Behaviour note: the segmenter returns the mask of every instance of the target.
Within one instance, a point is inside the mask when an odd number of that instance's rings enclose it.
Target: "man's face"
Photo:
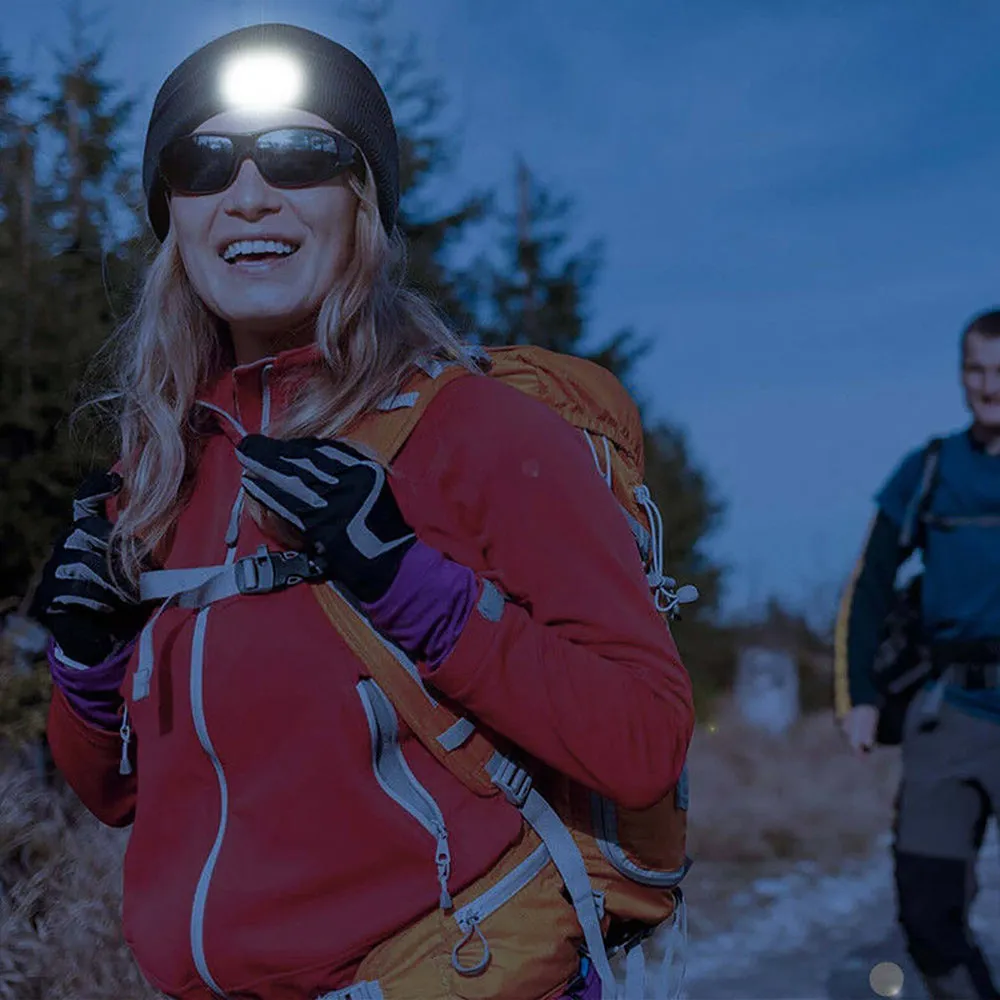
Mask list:
[[[1000,337],[984,337],[973,332],[967,337],[962,368],[962,379],[967,405],[976,424],[985,429],[1000,432]]]

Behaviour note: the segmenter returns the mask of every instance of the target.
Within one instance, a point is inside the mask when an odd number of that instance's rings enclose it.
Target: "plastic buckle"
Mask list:
[[[262,545],[255,554],[238,560],[234,565],[237,587],[241,594],[262,594],[285,588],[319,576],[321,572],[304,553],[292,551],[271,552]]]
[[[505,759],[492,779],[494,784],[500,788],[509,802],[519,808],[523,806],[533,786],[533,780],[530,774],[513,760]]]
[[[271,553],[276,588],[282,588],[295,585],[310,579],[314,579],[322,575],[322,571],[308,557],[305,553],[294,551]]]

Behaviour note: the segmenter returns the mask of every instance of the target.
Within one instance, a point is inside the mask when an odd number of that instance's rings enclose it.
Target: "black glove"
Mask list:
[[[45,567],[28,614],[48,629],[63,652],[77,662],[90,666],[99,664],[129,643],[141,629],[146,617],[136,589],[120,574],[113,581],[108,562],[108,541],[113,527],[104,515],[104,502],[121,489],[121,477],[113,473],[95,473],[85,479],[74,497],[72,528],[59,539]]]
[[[243,439],[236,452],[245,470],[242,481],[246,493],[303,532],[309,555],[326,577],[344,585],[358,599],[369,604],[383,596],[395,578],[405,554],[417,539],[403,518],[381,466],[341,442],[310,438],[279,440],[252,433]]]

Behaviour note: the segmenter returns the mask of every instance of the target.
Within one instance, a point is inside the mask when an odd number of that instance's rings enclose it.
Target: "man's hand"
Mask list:
[[[874,747],[879,715],[879,710],[873,705],[861,704],[853,707],[842,721],[842,728],[849,744],[856,754],[861,755],[870,751]]]
[[[309,555],[327,577],[341,583],[363,602],[374,602],[384,595],[396,576],[404,555],[417,539],[404,520],[387,481],[384,468],[340,441],[310,438],[279,440],[255,434],[245,437],[236,451],[244,470],[242,485],[250,496],[301,531],[309,548]]]

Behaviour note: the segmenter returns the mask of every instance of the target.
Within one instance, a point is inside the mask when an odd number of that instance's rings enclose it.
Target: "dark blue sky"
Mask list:
[[[462,131],[459,164],[442,191],[510,183],[514,153],[523,154],[541,178],[575,199],[578,238],[603,237],[607,262],[592,307],[596,334],[630,324],[656,341],[640,381],[656,412],[686,428],[696,457],[730,505],[726,523],[709,548],[733,568],[727,606],[736,610],[772,591],[805,604],[832,599],[856,555],[871,509],[871,495],[904,452],[931,434],[966,422],[957,384],[957,334],[969,314],[997,303],[1000,135],[995,123],[1000,95],[1000,6],[991,0],[770,0],[759,4],[741,0],[503,0],[402,0],[394,21],[417,32],[428,68],[443,77],[453,102],[447,117]],[[143,88],[138,123],[143,126],[157,86],[179,59],[218,33],[260,19],[299,23],[351,44],[358,32],[329,0],[104,0],[112,72],[130,88]],[[34,64],[44,68],[44,43],[60,38],[62,3],[4,1],[0,43],[26,68],[32,39],[40,40]]]

